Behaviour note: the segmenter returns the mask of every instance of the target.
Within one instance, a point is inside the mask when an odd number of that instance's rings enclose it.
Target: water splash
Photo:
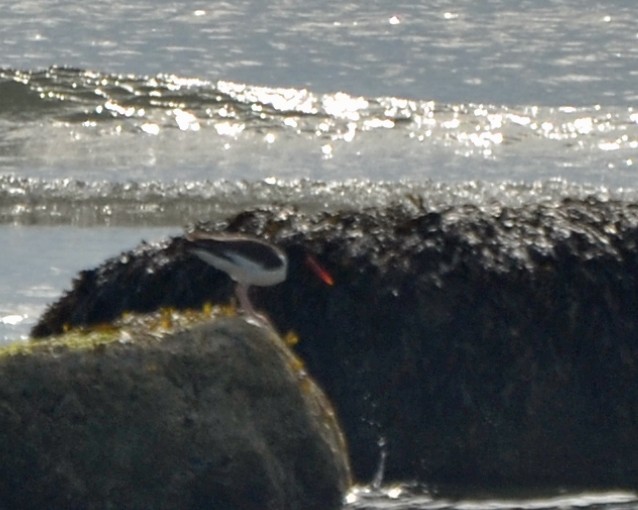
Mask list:
[[[384,479],[385,471],[385,467],[387,455],[387,451],[386,447],[387,443],[385,437],[381,436],[378,441],[377,444],[379,448],[380,454],[378,465],[374,476],[370,486],[374,490],[378,491],[381,487]]]

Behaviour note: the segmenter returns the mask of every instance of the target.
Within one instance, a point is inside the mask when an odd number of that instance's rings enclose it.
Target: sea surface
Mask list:
[[[636,199],[638,188],[638,6],[634,0],[486,0],[482,2],[378,0],[356,3],[332,0],[215,1],[115,0],[105,3],[69,0],[1,2],[0,29],[0,343],[24,339],[44,307],[69,288],[74,275],[145,240],[150,242],[181,233],[184,226],[197,220],[223,217],[250,207],[279,203],[313,211],[387,205],[408,199],[421,201],[435,209],[454,203],[504,203],[555,202],[567,196]],[[447,496],[422,487],[376,485],[353,491],[345,507],[356,509],[625,509],[638,507],[637,495],[615,491],[596,492],[559,488],[543,493]]]

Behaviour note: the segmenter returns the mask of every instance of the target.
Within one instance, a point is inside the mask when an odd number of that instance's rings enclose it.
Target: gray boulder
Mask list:
[[[160,317],[155,324],[99,328],[91,333],[72,332],[60,339],[10,346],[0,353],[0,509],[170,509],[279,510],[338,509],[351,480],[343,438],[329,403],[282,340],[270,330],[236,318],[225,318],[163,332],[170,319]]]

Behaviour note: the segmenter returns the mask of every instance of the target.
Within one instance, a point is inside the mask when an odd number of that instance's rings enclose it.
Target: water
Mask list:
[[[145,240],[153,241],[181,231],[183,225],[199,219],[221,217],[259,204],[286,203],[311,211],[421,201],[434,209],[452,203],[472,203],[487,207],[492,203],[554,202],[568,195],[636,200],[638,35],[635,1],[516,0],[415,2],[379,0],[357,3],[326,0],[258,2],[254,0],[224,2],[114,1],[106,4],[69,1],[26,0],[3,5],[0,21],[0,210],[0,342],[23,338],[46,304],[68,287],[74,274]],[[629,508],[637,502],[632,493],[568,491],[550,495],[448,497],[408,486],[386,487],[379,482],[352,494],[348,507],[396,509],[461,508]]]
[[[165,76],[113,75],[73,69],[54,68],[41,72],[0,71],[0,135],[0,157],[5,171],[29,177],[143,182],[149,180],[172,181],[259,179],[273,176],[288,181],[301,178],[317,180],[369,179],[376,180],[537,180],[560,176],[575,182],[617,187],[633,187],[635,176],[634,160],[638,141],[638,113],[630,106],[501,106],[466,103],[453,104],[388,97],[367,98],[339,92],[320,94],[305,89],[275,88]]]
[[[307,0],[302,7],[295,1],[277,0],[266,7],[257,0],[226,2],[191,1],[187,3],[141,0],[105,4],[58,1],[29,0],[4,6],[0,29],[3,34],[2,66],[20,69],[35,69],[57,64],[108,72],[141,75],[167,74],[275,87],[308,88],[317,93],[342,91],[367,97],[389,96],[433,100],[451,104],[472,103],[557,106],[632,105],[636,99],[635,78],[637,53],[634,1],[630,0],[593,1],[561,0],[493,0],[461,3],[448,0],[422,2],[374,0],[362,4],[332,0]]]
[[[630,492],[616,491],[602,492],[577,490],[535,491],[518,494],[514,491],[503,490],[498,494],[463,493],[453,490],[441,493],[413,484],[397,484],[378,489],[367,487],[358,487],[351,491],[346,498],[346,508],[353,510],[559,510],[628,510],[635,509],[637,504],[636,495]]]

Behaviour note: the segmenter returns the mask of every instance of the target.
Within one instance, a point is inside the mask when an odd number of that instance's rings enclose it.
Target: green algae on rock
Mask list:
[[[128,508],[187,509],[204,508],[245,509],[338,509],[351,480],[343,437],[329,403],[305,371],[303,365],[274,332],[231,316],[202,322],[166,311],[155,314],[155,328],[148,328],[148,321],[128,317],[128,326],[98,328],[89,332],[74,331],[49,341],[12,345],[0,351],[0,506],[4,509]]]

